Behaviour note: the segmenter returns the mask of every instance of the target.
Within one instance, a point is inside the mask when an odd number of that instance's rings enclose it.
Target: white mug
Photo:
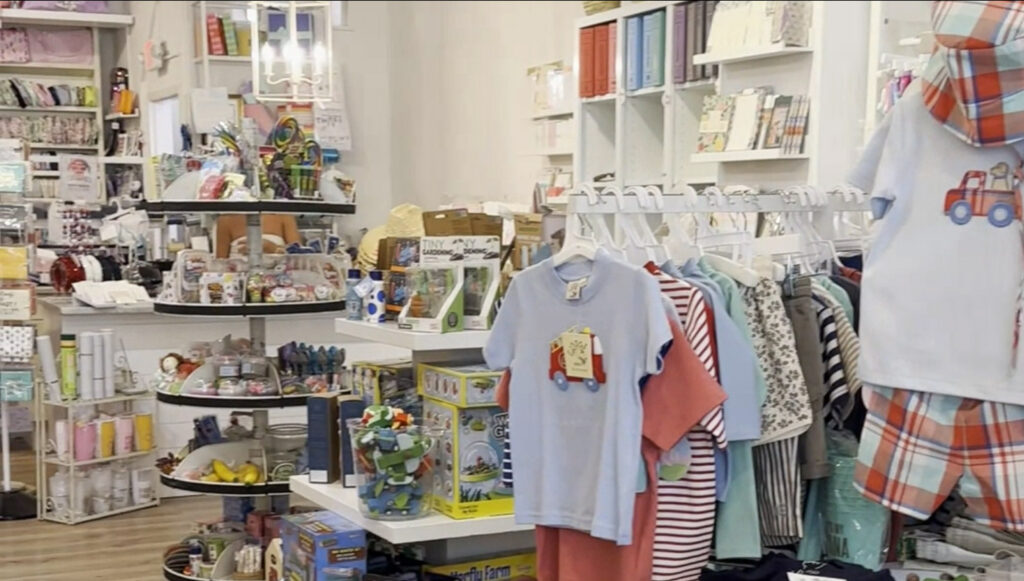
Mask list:
[[[111,511],[111,502],[109,498],[98,496],[94,496],[92,499],[92,508],[93,514],[103,514]]]

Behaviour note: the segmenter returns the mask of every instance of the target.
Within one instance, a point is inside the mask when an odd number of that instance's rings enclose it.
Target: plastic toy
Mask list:
[[[426,506],[423,498],[430,484],[421,482],[431,468],[427,456],[433,442],[413,425],[413,417],[399,408],[380,405],[372,405],[367,407],[357,427],[353,428],[352,440],[356,458],[366,480],[358,487],[358,494],[365,513],[374,518],[391,519],[418,516]]]

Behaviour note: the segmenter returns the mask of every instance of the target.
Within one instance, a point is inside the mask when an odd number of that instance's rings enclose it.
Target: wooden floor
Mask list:
[[[167,547],[180,541],[191,532],[194,522],[214,519],[221,514],[222,506],[220,498],[195,496],[166,500],[156,507],[72,526],[39,520],[0,521],[0,581],[154,581],[162,579],[162,556]],[[12,453],[12,479],[32,486],[36,484],[33,452],[20,450]]]

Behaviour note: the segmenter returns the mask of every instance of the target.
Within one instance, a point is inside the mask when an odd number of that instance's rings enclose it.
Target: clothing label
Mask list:
[[[566,290],[566,300],[576,300],[580,299],[582,295],[582,291],[588,283],[589,279],[588,277],[578,279],[568,282]]]
[[[359,282],[353,289],[356,294],[361,298],[366,298],[373,290],[373,281],[370,277],[366,277]]]
[[[594,377],[591,335],[587,333],[566,332],[562,336],[562,341],[565,363],[565,371],[567,376],[575,378],[586,379]]]
[[[789,572],[787,574],[789,581],[843,581],[842,579],[820,576],[804,573]]]

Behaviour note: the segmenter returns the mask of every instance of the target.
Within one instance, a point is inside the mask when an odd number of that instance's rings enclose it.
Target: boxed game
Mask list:
[[[533,581],[537,580],[536,559],[536,553],[526,553],[504,556],[500,556],[462,563],[447,565],[424,565],[423,573],[441,574],[447,575],[462,581]]]
[[[483,364],[455,366],[447,366],[419,364],[417,370],[419,392],[429,398],[443,400],[461,407],[496,406],[496,389],[502,374],[500,371],[491,371]]]
[[[420,397],[416,389],[412,362],[405,359],[374,362],[366,361],[353,363],[349,371],[351,378],[350,382],[352,394],[361,397],[366,405],[386,405],[400,408],[416,417],[420,417],[421,406]]]
[[[390,317],[398,316],[408,297],[408,286],[406,274],[406,269],[419,264],[419,238],[388,238],[386,246],[388,254],[388,274],[386,286],[386,312]]]
[[[294,581],[327,581],[324,568],[343,567],[358,569],[361,573],[366,573],[366,534],[361,528],[344,518],[328,510],[283,516],[281,520],[281,532],[285,578]]]
[[[399,328],[420,331],[442,333],[464,330],[463,309],[463,291],[464,281],[462,236],[429,237],[420,238],[420,265],[405,270],[408,298],[398,318]]]
[[[499,407],[460,408],[450,403],[427,398],[424,402],[424,416],[426,424],[444,428],[445,434],[438,444],[437,457],[440,467],[435,471],[433,502],[434,509],[455,519],[513,514],[512,490],[502,485],[502,458],[508,422],[508,414]]]
[[[464,329],[483,330],[490,329],[493,319],[500,286],[500,238],[496,236],[467,236],[463,238],[464,250],[464,276],[463,295]]]

